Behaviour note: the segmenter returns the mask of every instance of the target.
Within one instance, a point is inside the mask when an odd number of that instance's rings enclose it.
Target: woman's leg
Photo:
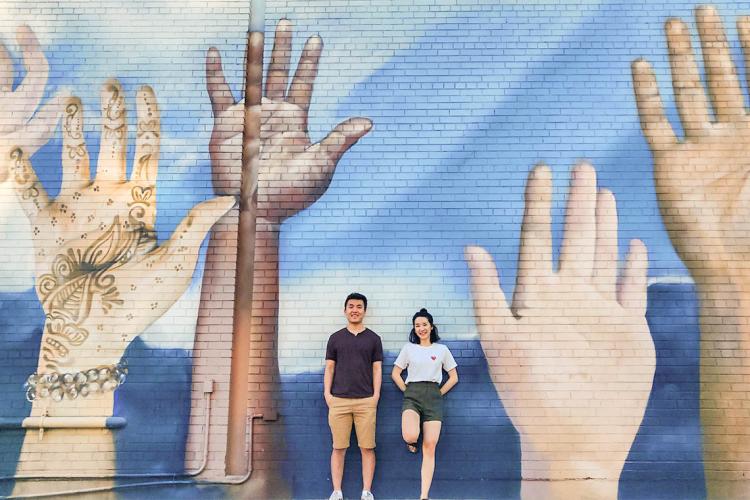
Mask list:
[[[402,437],[409,447],[410,451],[413,453],[417,452],[416,445],[419,438],[420,430],[420,417],[419,413],[411,409],[407,409],[402,412]]]
[[[421,471],[421,491],[420,498],[428,498],[430,487],[432,482],[435,464],[435,453],[441,430],[442,421],[428,421],[423,423],[423,440],[422,449],[423,453]]]

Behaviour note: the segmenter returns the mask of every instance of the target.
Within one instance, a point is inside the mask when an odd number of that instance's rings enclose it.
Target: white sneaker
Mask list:
[[[363,490],[363,491],[361,495],[361,500],[375,500],[374,497],[374,495],[369,491]]]
[[[344,500],[343,494],[342,491],[338,491],[338,490],[332,492],[329,498],[329,500]]]

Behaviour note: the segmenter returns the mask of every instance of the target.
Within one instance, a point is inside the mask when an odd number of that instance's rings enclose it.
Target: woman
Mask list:
[[[421,470],[421,499],[428,498],[434,470],[435,452],[441,429],[443,416],[443,403],[442,398],[458,381],[455,360],[447,347],[439,343],[438,328],[434,325],[432,316],[424,307],[412,317],[413,327],[409,336],[409,343],[404,346],[395,362],[391,378],[404,394],[402,409],[402,435],[410,452],[415,454],[418,450],[417,443],[420,433],[420,422],[422,426],[422,448],[423,454]],[[448,380],[440,387],[444,370],[448,372]],[[402,371],[408,368],[408,375],[405,382],[402,377]]]

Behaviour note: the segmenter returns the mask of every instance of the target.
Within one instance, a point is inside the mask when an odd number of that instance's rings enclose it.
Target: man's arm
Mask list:
[[[335,368],[336,362],[327,358],[324,373],[324,396],[327,404],[330,408],[332,402],[332,398],[331,389]]]
[[[379,401],[381,391],[382,381],[382,361],[377,361],[373,363],[373,387],[374,391],[373,395],[376,402]]]

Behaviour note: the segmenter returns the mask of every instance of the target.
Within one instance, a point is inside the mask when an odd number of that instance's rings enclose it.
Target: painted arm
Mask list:
[[[695,13],[705,69],[708,94],[704,87],[691,43],[690,30],[680,19],[669,19],[665,27],[675,100],[685,136],[682,140],[678,139],[665,114],[653,68],[641,58],[632,64],[633,84],[642,129],[653,156],[656,191],[663,220],[675,249],[689,270],[696,284],[700,299],[701,353],[700,393],[705,475],[709,498],[731,498],[744,496],[747,491],[738,479],[750,473],[750,427],[737,423],[750,421],[750,407],[735,402],[750,400],[750,389],[739,381],[750,379],[750,323],[746,320],[750,315],[750,179],[747,174],[750,155],[750,120],[745,107],[745,99],[721,19],[713,6],[700,6]],[[750,16],[737,20],[737,30],[744,55],[746,71],[750,66]]]
[[[273,406],[272,391],[267,390],[278,376],[276,353],[279,283],[279,236],[282,222],[310,206],[323,195],[343,154],[373,127],[367,118],[350,118],[339,124],[321,141],[313,143],[308,135],[308,114],[323,44],[318,36],[311,37],[306,42],[295,73],[290,82],[290,64],[292,40],[292,23],[282,18],[277,26],[260,109],[251,110],[260,114],[260,158],[257,191],[257,207],[254,283],[252,340],[257,340],[255,347],[273,353],[273,357],[252,357],[251,362],[266,363],[261,366],[251,366],[250,371],[258,374],[252,382],[263,389],[258,396],[260,409]],[[214,188],[221,192],[234,193],[237,187],[231,183],[233,173],[241,168],[242,139],[244,102],[235,100],[223,73],[220,54],[216,49],[210,49],[206,58],[207,89],[213,106],[214,122],[209,149],[211,157]],[[262,60],[252,73],[262,75]]]

